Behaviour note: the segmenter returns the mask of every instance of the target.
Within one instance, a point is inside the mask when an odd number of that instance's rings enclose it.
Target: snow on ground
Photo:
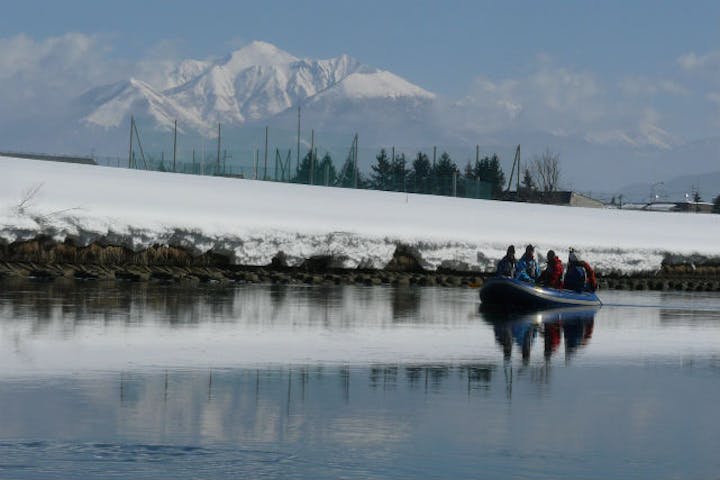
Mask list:
[[[231,255],[237,264],[266,265],[280,249],[286,253],[292,265],[314,255],[331,254],[345,257],[344,266],[384,267],[400,242],[417,248],[429,268],[437,268],[444,261],[464,262],[472,268],[490,269],[512,242],[521,254],[524,245],[533,242],[541,253],[553,248],[565,259],[568,246],[580,249],[583,257],[600,270],[638,271],[658,269],[665,254],[720,257],[720,215],[647,212],[578,208],[321,187],[121,169],[0,157],[0,242],[9,243],[45,234],[60,240],[71,238],[84,245],[98,240],[139,250],[154,244],[184,246],[199,254],[208,250]],[[19,208],[28,191],[39,187],[38,192]]]

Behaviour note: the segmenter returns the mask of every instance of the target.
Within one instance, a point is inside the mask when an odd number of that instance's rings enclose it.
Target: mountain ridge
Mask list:
[[[175,115],[179,122],[202,133],[212,132],[216,123],[235,125],[263,121],[304,104],[357,102],[380,99],[407,100],[407,104],[419,104],[434,99],[435,95],[390,72],[366,65],[346,54],[328,59],[300,59],[266,42],[256,41],[213,62],[194,60],[182,60],[168,75],[167,88],[158,89],[140,80],[132,78],[123,82],[97,87],[80,97],[79,103],[86,102],[88,112],[81,118],[84,124],[113,129],[131,114],[147,117],[158,127],[166,129],[173,125],[168,116]]]

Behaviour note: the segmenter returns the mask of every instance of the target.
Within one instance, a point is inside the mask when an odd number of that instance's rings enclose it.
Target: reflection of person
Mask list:
[[[516,267],[515,278],[522,281],[530,283],[535,283],[540,275],[540,270],[534,255],[534,246],[530,244],[526,246],[525,252],[517,263]]]
[[[514,245],[510,245],[507,249],[506,255],[498,262],[497,267],[496,274],[497,276],[508,277],[512,278],[515,274],[516,261],[515,254],[515,249]]]
[[[545,269],[542,273],[540,279],[543,286],[559,289],[564,285],[562,284],[563,268],[562,262],[552,249],[547,252],[547,264]]]
[[[521,350],[523,364],[529,364],[531,349],[536,337],[540,334],[543,338],[544,355],[546,362],[556,353],[564,339],[564,349],[567,358],[571,357],[575,351],[588,344],[593,335],[594,319],[597,310],[592,308],[574,311],[552,310],[536,312],[528,316],[504,316],[492,319],[486,319],[492,324],[496,342],[502,348],[504,359],[508,362],[511,358],[512,350],[515,345]],[[537,324],[539,315],[542,325]]]
[[[495,339],[498,344],[502,347],[503,351],[503,355],[505,360],[509,360],[511,356],[512,350],[512,335],[509,324],[506,322],[495,322],[493,326],[494,328]]]
[[[565,343],[565,348],[566,356],[572,355],[579,347],[587,345],[592,336],[594,327],[594,317],[590,316],[589,318],[580,317],[580,318],[563,323],[563,332]]]
[[[544,350],[545,358],[549,358],[558,348],[561,342],[562,332],[560,322],[552,322],[550,323],[544,324],[543,332],[544,340]]]
[[[535,324],[527,321],[521,321],[519,322],[515,322],[512,327],[512,334],[515,341],[521,350],[523,363],[526,364],[529,362],[531,347],[537,332]]]

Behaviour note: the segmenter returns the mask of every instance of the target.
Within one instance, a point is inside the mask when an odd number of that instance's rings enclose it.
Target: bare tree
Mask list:
[[[559,155],[547,148],[541,155],[536,155],[531,164],[532,175],[534,179],[535,184],[542,192],[547,193],[557,191],[559,186],[560,172],[560,168]]]

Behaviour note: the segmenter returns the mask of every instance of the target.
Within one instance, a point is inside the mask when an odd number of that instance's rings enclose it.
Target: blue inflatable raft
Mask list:
[[[492,306],[523,309],[528,308],[536,309],[581,306],[599,306],[603,304],[595,293],[587,292],[579,292],[547,288],[505,277],[492,277],[486,281],[479,293],[483,306]]]

